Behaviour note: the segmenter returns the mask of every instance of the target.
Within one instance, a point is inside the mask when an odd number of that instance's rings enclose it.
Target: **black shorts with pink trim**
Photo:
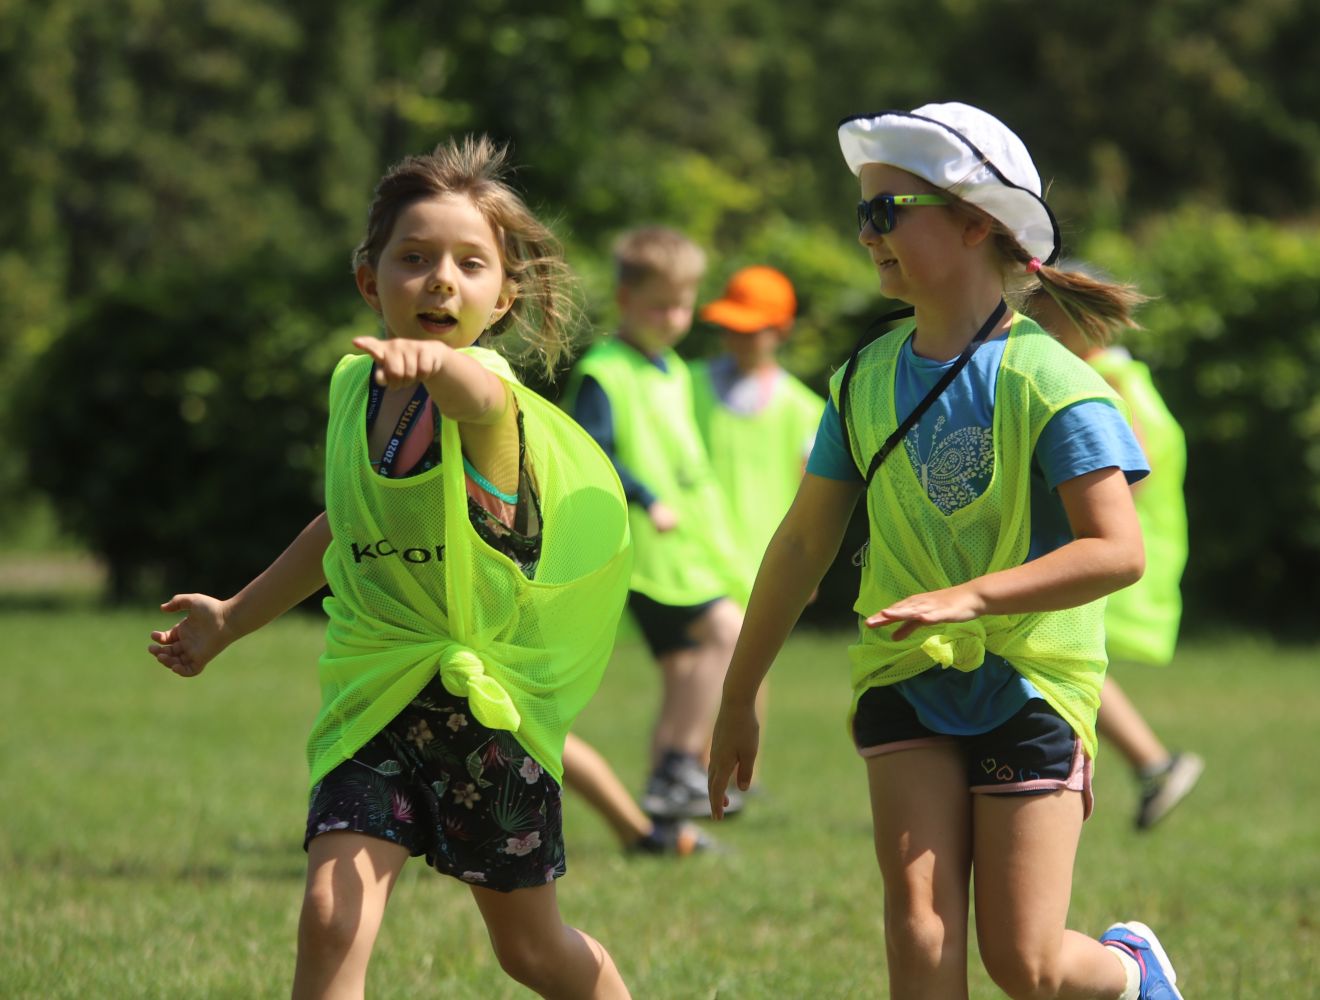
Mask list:
[[[868,758],[902,750],[955,743],[964,759],[969,789],[972,793],[1020,795],[1043,794],[1062,789],[1082,792],[1085,816],[1093,811],[1092,764],[1073,728],[1044,699],[1031,699],[1002,725],[983,733],[967,735],[940,734],[923,725],[909,702],[892,686],[870,688],[861,697],[852,723],[854,741],[860,755]]]

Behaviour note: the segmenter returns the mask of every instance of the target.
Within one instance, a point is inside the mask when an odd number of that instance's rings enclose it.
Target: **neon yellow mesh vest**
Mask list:
[[[672,350],[663,355],[667,371],[662,371],[635,350],[613,338],[595,344],[583,357],[574,371],[567,398],[569,405],[584,374],[595,379],[610,399],[615,435],[615,452],[620,462],[634,472],[679,517],[678,527],[666,533],[656,532],[645,510],[636,504],[629,504],[629,521],[635,548],[631,588],[663,604],[688,607],[723,595],[737,595],[743,577],[729,538],[727,505],[715,479],[708,456],[695,425],[690,374],[685,362]]]
[[[1175,648],[1182,609],[1180,582],[1188,552],[1187,521],[1183,488],[1186,460],[1184,433],[1153,384],[1148,367],[1122,351],[1110,350],[1086,360],[1116,388],[1130,408],[1135,422],[1140,428],[1152,473],[1134,490],[1134,501],[1144,537],[1147,570],[1137,584],[1109,596],[1105,616],[1107,650],[1111,658],[1161,665],[1171,661]]]
[[[863,618],[905,596],[955,585],[978,576],[1022,564],[1028,551],[1030,531],[1030,464],[1036,440],[1053,413],[1084,398],[1109,400],[1122,409],[1122,402],[1095,372],[1027,318],[1015,313],[998,372],[993,420],[994,474],[984,494],[947,517],[931,502],[900,448],[880,468],[866,494],[870,543],[855,610]],[[850,648],[854,704],[867,689],[904,680],[935,666],[970,671],[981,666],[986,650],[996,653],[1032,682],[1081,738],[1089,755],[1096,754],[1095,718],[1106,665],[1103,630],[1104,600],[1063,611],[984,617],[968,622],[923,628],[901,642],[892,639],[893,628],[873,630],[860,623],[860,640]],[[900,422],[894,406],[893,383],[899,352],[915,328],[911,321],[865,348],[859,355],[847,402],[849,444],[863,469]],[[837,406],[844,368],[831,379],[831,395]]]
[[[534,581],[479,539],[469,521],[458,425],[441,421],[442,463],[419,476],[387,480],[370,470],[364,423],[370,356],[347,356],[332,376],[326,463],[326,509],[334,539],[323,560],[332,595],[323,603],[329,618],[325,652],[319,663],[323,702],[306,749],[313,784],[377,733],[438,673],[450,694],[467,697],[474,715],[485,726],[513,732],[526,751],[558,781],[562,780],[562,748],[569,726],[599,685],[626,596],[631,554],[622,488],[606,455],[567,415],[517,382],[504,360],[487,349],[465,350],[511,384],[523,416],[528,463],[540,497],[543,525],[542,554]]]
[[[706,362],[692,364],[692,382],[696,420],[711,461],[714,473],[736,517],[731,518],[731,535],[743,573],[740,600],[746,600],[768,543],[794,499],[802,478],[806,446],[817,429],[825,401],[787,372],[782,376],[769,403],[755,414],[740,414],[729,409],[718,398]]]

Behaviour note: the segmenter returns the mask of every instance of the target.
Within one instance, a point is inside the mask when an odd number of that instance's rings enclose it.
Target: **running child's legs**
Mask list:
[[[308,844],[308,872],[298,931],[297,960],[292,995],[295,1000],[355,1000],[364,996],[367,967],[386,903],[409,852],[406,848],[374,837],[348,832],[327,832],[316,837]]]
[[[891,1000],[956,1000],[967,997],[967,932],[971,854],[971,804],[963,758],[952,741],[896,750],[867,758],[876,854],[884,883],[884,916]]]
[[[593,746],[570,733],[566,737],[563,758],[565,788],[578,794],[605,819],[621,842],[627,847],[652,831],[655,825],[638,806],[604,757]]]
[[[1097,722],[1097,731],[1101,737],[1110,741],[1135,771],[1159,766],[1169,760],[1170,754],[1141,714],[1112,677],[1106,674],[1101,693],[1101,701]]]
[[[687,634],[691,644],[662,653],[657,658],[662,673],[663,689],[661,706],[652,739],[652,764],[658,764],[663,754],[671,750],[693,756],[704,762],[708,755],[711,730],[720,699],[723,682],[742,623],[742,613],[736,604],[725,597],[713,603],[688,626]]]
[[[630,995],[610,955],[601,944],[583,932],[564,924],[558,906],[554,883],[504,893],[475,886],[469,886],[485,922],[496,955],[504,972],[543,997],[568,1000],[613,1000]]]
[[[1112,950],[1080,933],[1066,929],[1075,858],[1084,816],[1082,793],[1063,789],[1040,795],[977,794],[973,798],[973,863],[978,943],[985,968],[997,985],[1013,1000],[1035,1000],[1039,998],[1117,998],[1125,987],[1125,975]]]
[[[852,722],[857,750],[868,762],[878,858],[885,883],[885,910],[892,996],[908,998],[965,997],[969,874],[975,885],[978,941],[987,972],[1011,998],[1104,997],[1116,1000],[1124,988],[1127,976],[1113,949],[1065,929],[1074,863],[1082,822],[1091,807],[1090,766],[1076,733],[1043,699],[1031,699],[1001,725],[982,733],[954,737],[930,731],[899,691],[881,686],[863,693]]]
[[[402,863],[410,856],[423,856],[436,871],[482,887],[483,893],[522,895],[530,902],[545,896],[546,885],[565,871],[560,786],[527,752],[512,733],[483,726],[465,699],[450,694],[437,676],[383,729],[316,783],[310,795],[305,842],[309,855],[309,879],[300,935],[295,997],[361,997],[367,964],[384,907]],[[585,966],[572,955],[593,951],[573,932],[578,952],[564,952],[565,929],[552,905],[553,921],[531,908],[528,926],[546,934],[544,948],[566,967],[569,985],[582,982]],[[543,976],[530,965],[518,938],[492,932],[492,939],[502,948],[501,961],[526,983],[540,984]],[[611,963],[598,956],[593,973],[607,986],[618,979]],[[596,996],[586,986],[566,995],[553,975],[546,983],[547,995]]]

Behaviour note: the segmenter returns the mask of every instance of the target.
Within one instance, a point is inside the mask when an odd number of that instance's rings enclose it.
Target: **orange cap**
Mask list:
[[[771,327],[782,327],[794,320],[797,304],[793,286],[787,277],[775,269],[764,266],[753,266],[738,271],[728,280],[723,297],[702,307],[699,314],[703,320],[739,333],[752,333]]]

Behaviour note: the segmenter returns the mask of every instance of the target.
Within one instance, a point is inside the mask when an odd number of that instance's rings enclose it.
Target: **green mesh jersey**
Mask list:
[[[1124,409],[1115,392],[1091,369],[1025,316],[1015,315],[998,371],[992,422],[994,472],[987,490],[972,503],[947,516],[932,503],[909,463],[891,458],[881,466],[866,494],[870,544],[855,610],[864,618],[904,597],[956,585],[976,577],[1023,564],[1030,542],[1030,465],[1038,436],[1053,415],[1072,403],[1092,399],[1108,400]],[[860,640],[850,648],[854,705],[866,689],[907,679],[935,666],[972,670],[980,667],[987,649],[1001,657],[1028,679],[1081,737],[1089,755],[1096,753],[1095,718],[1106,665],[1102,600],[1062,611],[981,617],[971,621],[922,628],[903,640],[893,640],[894,629],[871,629],[860,623]],[[914,328],[910,322],[862,350],[846,401],[849,443],[863,468],[901,421],[894,404],[894,377],[899,352]],[[844,368],[830,381],[836,408]]]
[[[1173,659],[1182,610],[1180,582],[1188,553],[1187,517],[1183,489],[1186,460],[1186,447],[1183,432],[1154,385],[1148,367],[1121,350],[1106,350],[1086,360],[1114,386],[1131,409],[1135,424],[1139,427],[1151,472],[1134,490],[1134,501],[1142,530],[1146,553],[1146,572],[1136,584],[1109,596],[1105,617],[1107,650],[1111,658],[1161,665]]]
[[[690,373],[684,361],[673,350],[664,354],[665,372],[633,348],[612,338],[594,345],[577,364],[565,399],[568,406],[584,374],[593,377],[610,400],[616,457],[677,514],[678,526],[663,534],[654,528],[646,511],[636,504],[629,505],[629,521],[636,552],[631,587],[660,603],[686,607],[740,591],[742,576],[730,539],[728,511],[695,424]]]
[[[708,451],[714,474],[736,517],[731,518],[730,530],[742,575],[741,599],[745,602],[768,544],[795,497],[802,480],[808,443],[812,440],[824,407],[824,400],[787,372],[781,373],[768,404],[753,414],[735,413],[719,399],[707,362],[692,364],[693,397],[697,424]]]
[[[325,652],[319,663],[323,702],[306,750],[313,784],[377,733],[438,673],[448,692],[468,699],[474,716],[487,727],[512,731],[533,759],[562,781],[562,747],[570,724],[598,687],[626,596],[631,552],[623,491],[608,457],[565,413],[518,383],[503,359],[489,350],[470,348],[465,351],[508,382],[524,418],[527,469],[542,503],[542,552],[535,579],[529,580],[510,559],[481,542],[469,520],[458,424],[441,420],[441,464],[419,475],[397,479],[383,478],[370,469],[365,422],[370,356],[344,357],[332,375],[326,461],[326,510],[333,537],[323,563],[333,595],[323,603],[329,618]]]

